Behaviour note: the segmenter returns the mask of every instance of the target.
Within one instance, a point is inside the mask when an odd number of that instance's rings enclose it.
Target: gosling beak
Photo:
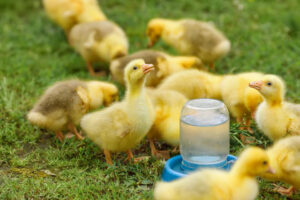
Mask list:
[[[268,173],[275,174],[275,170],[272,168],[270,166],[266,172]]]
[[[150,38],[149,41],[147,45],[147,48],[151,48],[154,44],[154,43]]]
[[[149,72],[154,70],[154,68],[153,64],[144,64],[143,63],[142,68],[144,74],[150,73]]]
[[[257,90],[261,90],[263,83],[263,81],[253,81],[255,82],[251,82],[249,83],[249,87],[253,88]]]

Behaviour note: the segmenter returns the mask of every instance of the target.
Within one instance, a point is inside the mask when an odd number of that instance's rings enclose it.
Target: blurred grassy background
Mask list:
[[[154,158],[138,164],[124,164],[125,155],[121,154],[114,157],[115,165],[107,168],[103,154],[97,147],[88,140],[81,141],[69,140],[63,143],[58,143],[51,132],[41,130],[29,124],[25,119],[25,115],[45,88],[55,82],[63,79],[76,77],[86,79],[91,79],[86,70],[83,61],[80,56],[71,49],[66,41],[63,31],[46,17],[40,1],[36,0],[25,1],[21,0],[10,1],[0,0],[0,138],[0,199],[138,199],[152,199],[153,183],[160,179],[163,162]],[[232,50],[227,57],[216,63],[216,73],[231,73],[254,70],[281,75],[285,79],[287,86],[287,98],[292,101],[300,103],[300,38],[300,4],[298,0],[266,0],[262,1],[254,0],[214,0],[206,1],[176,0],[170,1],[148,0],[103,0],[99,2],[108,18],[118,23],[126,32],[130,41],[130,52],[145,48],[147,41],[144,31],[148,20],[154,17],[181,18],[192,18],[214,22],[227,36],[232,41]],[[260,180],[261,192],[258,199],[288,199],[272,192],[272,183]],[[241,133],[248,134],[238,130],[237,124],[231,122],[231,150],[235,155],[242,147],[237,137]],[[265,146],[271,143],[256,130],[255,135],[257,145]],[[149,155],[150,151],[145,141],[135,152],[136,155]],[[177,53],[172,49],[160,42],[153,48],[173,53]],[[299,193],[289,199],[300,199]],[[53,175],[43,170],[50,170]],[[110,76],[104,79],[110,80]]]

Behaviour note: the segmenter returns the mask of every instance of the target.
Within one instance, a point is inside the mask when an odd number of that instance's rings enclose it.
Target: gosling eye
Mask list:
[[[264,162],[261,164],[266,165],[269,163],[267,161],[262,161]]]
[[[267,85],[270,86],[273,84],[271,82],[267,82]]]
[[[135,66],[134,65],[133,70],[137,70],[137,68],[139,67]]]

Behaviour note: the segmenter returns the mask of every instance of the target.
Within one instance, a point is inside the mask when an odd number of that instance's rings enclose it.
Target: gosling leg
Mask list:
[[[63,142],[64,138],[64,136],[62,132],[60,131],[55,131],[55,134],[57,138],[58,138],[60,142]]]
[[[279,187],[277,186],[274,190],[274,191],[280,193],[278,194],[290,196],[295,192],[296,192],[296,189],[292,186],[288,187],[290,188],[286,188],[279,186]]]
[[[215,67],[214,62],[213,62],[209,64],[210,69],[213,71],[215,71]]]
[[[91,76],[96,77],[105,76],[106,74],[104,71],[100,72],[98,72],[96,73],[91,63],[91,62],[86,61],[86,65],[89,72]]]
[[[84,137],[78,133],[78,132],[75,126],[73,125],[75,124],[69,124],[69,126],[68,127],[71,132],[75,135],[77,139],[82,140],[84,139]]]
[[[126,151],[127,157],[125,161],[132,161],[130,160],[134,158],[134,157],[131,150],[128,150]]]
[[[250,126],[251,120],[249,118],[247,119],[245,124],[249,133],[253,134],[254,133],[251,127]]]
[[[158,158],[162,158],[166,159],[170,158],[170,154],[169,151],[158,151],[155,146],[154,141],[152,138],[148,138],[149,140],[151,151],[151,155],[156,157]]]
[[[106,163],[110,165],[111,167],[113,165],[110,152],[109,150],[104,150],[105,160],[106,158]]]

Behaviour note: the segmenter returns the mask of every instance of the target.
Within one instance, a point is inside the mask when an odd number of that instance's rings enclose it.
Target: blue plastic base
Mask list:
[[[182,156],[180,155],[178,155],[171,158],[166,162],[162,175],[162,180],[168,182],[185,176],[189,173],[193,171],[194,170],[187,170],[182,168]],[[218,169],[229,170],[237,159],[236,157],[232,155],[228,155],[227,158],[227,162],[222,167],[218,167]]]

